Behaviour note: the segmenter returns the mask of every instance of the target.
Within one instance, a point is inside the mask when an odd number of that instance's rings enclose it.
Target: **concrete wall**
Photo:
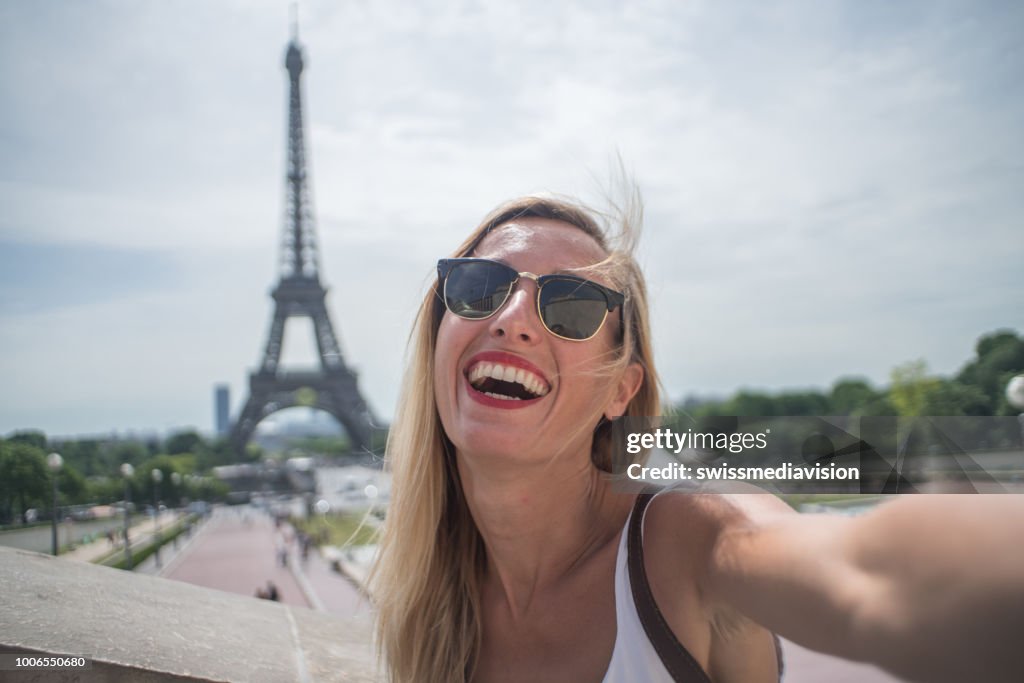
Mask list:
[[[164,682],[171,681],[231,681],[320,683],[330,681],[378,681],[371,641],[371,625],[368,620],[342,620],[325,614],[180,583],[9,548],[0,548],[0,653],[84,655],[93,663],[88,671],[42,672],[0,671],[0,681]]]

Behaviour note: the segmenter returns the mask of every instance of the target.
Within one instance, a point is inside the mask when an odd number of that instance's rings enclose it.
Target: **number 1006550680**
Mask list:
[[[51,671],[64,670],[82,670],[91,668],[91,660],[83,656],[71,655],[29,655],[0,653],[0,670],[10,671],[25,670],[47,670]]]

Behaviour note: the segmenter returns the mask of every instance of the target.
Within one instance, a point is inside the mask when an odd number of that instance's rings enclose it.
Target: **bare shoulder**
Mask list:
[[[650,504],[645,520],[644,543],[650,573],[691,581],[699,593],[706,611],[713,614],[719,607],[709,602],[711,592],[707,590],[712,573],[720,561],[725,539],[747,533],[796,516],[795,512],[776,496],[756,487],[743,484],[724,493],[701,490],[666,490],[657,495]]]
[[[705,490],[667,490],[657,495],[651,503],[645,519],[645,546],[677,548],[692,560],[709,560],[715,544],[723,534],[752,528],[791,516],[796,513],[776,496],[759,488],[743,484],[732,487],[728,493]]]
[[[655,597],[677,635],[715,681],[778,681],[778,666],[774,638],[770,632],[716,600],[706,585],[714,565],[714,556],[723,535],[756,527],[765,522],[794,514],[790,508],[774,496],[752,486],[747,493],[724,493],[664,491],[651,502],[645,520],[644,538],[645,558]]]

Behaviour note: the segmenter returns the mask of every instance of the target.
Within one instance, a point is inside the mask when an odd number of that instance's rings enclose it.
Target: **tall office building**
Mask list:
[[[225,384],[220,384],[215,386],[215,431],[217,436],[226,436],[230,431],[231,426],[230,421],[230,401],[229,386]]]

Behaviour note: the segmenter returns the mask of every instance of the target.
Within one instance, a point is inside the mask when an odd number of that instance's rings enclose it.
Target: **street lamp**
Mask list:
[[[125,549],[126,567],[129,571],[133,568],[129,534],[129,516],[130,494],[130,480],[134,474],[134,469],[132,465],[128,463],[123,463],[120,469],[121,473],[124,478],[124,539]]]
[[[174,489],[176,500],[180,500],[181,497],[180,492],[180,487],[182,483],[183,479],[182,475],[177,472],[173,472],[170,476]],[[180,503],[177,504],[180,506]]]
[[[52,553],[54,556],[58,555],[58,529],[57,525],[58,505],[58,475],[63,463],[63,459],[61,455],[54,452],[47,455],[47,463],[51,472],[53,508],[52,511]]]
[[[180,488],[182,481],[182,475],[176,471],[171,473],[171,480],[173,484],[175,496],[177,501],[177,505],[180,510],[180,501],[181,497],[180,492]],[[179,533],[175,533],[173,537],[173,547],[177,550],[178,537]],[[180,518],[180,512],[172,516],[172,520],[175,522]]]
[[[151,472],[153,483],[154,521],[155,532],[154,530],[155,550],[154,555],[156,568],[161,569],[160,548],[159,511],[159,486],[163,477],[162,471],[155,467]]]
[[[1024,374],[1013,377],[1008,383],[1005,392],[1008,403],[1013,407],[1022,411],[1018,416],[1021,433],[1022,443],[1022,447],[1024,447]]]

